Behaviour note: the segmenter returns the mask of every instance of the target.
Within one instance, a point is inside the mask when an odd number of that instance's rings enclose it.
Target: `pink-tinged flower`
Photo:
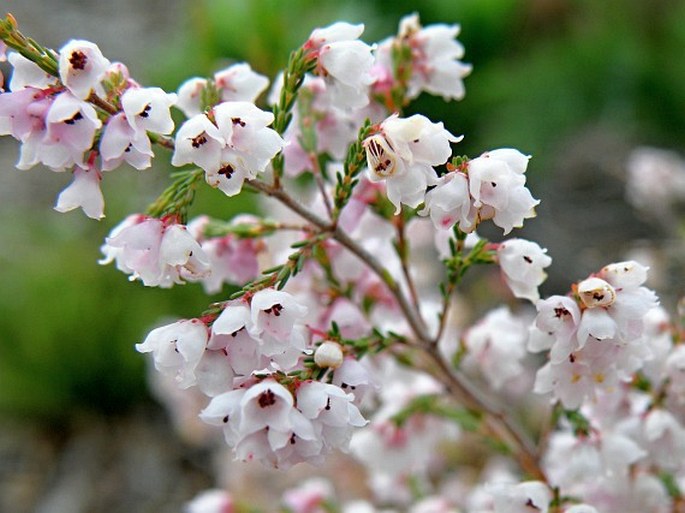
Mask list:
[[[540,202],[533,198],[530,192],[525,186],[525,173],[529,157],[522,154],[517,150],[505,148],[486,152],[482,156],[469,161],[467,170],[469,181],[469,190],[475,206],[478,210],[478,220],[492,219],[495,224],[504,230],[505,235],[515,227],[522,227],[524,219],[535,217],[534,207]]]
[[[370,371],[364,364],[352,357],[346,357],[340,367],[336,369],[331,382],[347,393],[351,393],[355,396],[354,403],[359,406],[372,391],[377,389],[378,386],[374,380]]]
[[[19,91],[27,87],[32,87],[38,89],[44,89],[56,84],[56,79],[51,75],[46,72],[33,62],[16,52],[10,52],[7,59],[13,67],[13,72],[9,84],[9,90],[15,92]]]
[[[26,87],[13,92],[0,93],[0,135],[12,135],[16,140],[24,141],[33,134],[43,134],[45,127],[45,116],[52,102],[52,98],[46,95],[41,90],[31,87]]]
[[[231,447],[235,447],[236,443],[240,440],[240,434],[238,430],[239,423],[241,416],[241,401],[247,392],[248,388],[244,387],[225,392],[212,398],[210,402],[204,410],[202,410],[199,416],[202,421],[208,424],[216,426],[223,427],[224,435],[226,441]]]
[[[360,338],[369,334],[371,330],[371,325],[357,304],[343,297],[339,297],[331,304],[322,310],[320,319],[316,326],[323,330],[329,330],[333,321],[338,325],[341,335],[346,338]]]
[[[297,391],[297,407],[307,419],[311,421],[324,444],[329,449],[336,449],[347,450],[354,428],[365,426],[368,422],[361,414],[354,402],[354,396],[345,392],[340,388],[334,385],[315,381],[308,381],[301,384]]]
[[[347,110],[338,108],[334,105],[331,95],[331,88],[326,86],[324,78],[307,75],[300,90],[299,98],[293,110],[293,118],[283,136],[286,142],[283,152],[285,160],[285,172],[294,178],[306,170],[312,171],[312,162],[309,153],[313,148],[305,149],[302,145],[302,128],[305,123],[314,125],[315,139],[310,145],[315,144],[315,153],[328,153],[333,159],[343,162],[348,146],[356,139],[358,128],[366,118],[373,120],[381,119],[386,115],[377,104],[370,104],[364,109]],[[277,99],[282,82],[282,78],[273,93]]]
[[[99,148],[102,161],[102,171],[108,171],[116,168],[124,162],[139,170],[151,167],[151,160],[154,155],[149,138],[144,131],[136,130],[130,125],[124,113],[118,113],[110,118],[104,128],[100,142]]]
[[[422,215],[429,214],[436,229],[441,230],[451,230],[454,225],[458,223],[461,230],[469,233],[474,227],[475,212],[469,193],[467,176],[460,172],[451,172],[438,179],[435,188],[426,193],[425,200],[425,208],[421,211]]]
[[[269,364],[268,359],[261,353],[258,339],[251,336],[249,330],[251,323],[250,309],[248,305],[240,300],[226,305],[222,312],[212,325],[211,337],[208,345],[210,349],[225,351],[232,368],[237,375],[248,376],[257,370],[265,369]]]
[[[412,53],[412,72],[408,86],[408,96],[412,98],[417,96],[422,91],[426,91],[431,94],[442,96],[445,100],[462,99],[465,93],[463,82],[463,78],[469,74],[472,69],[471,65],[462,63],[459,59],[464,56],[464,48],[456,39],[460,31],[460,25],[435,24],[423,27],[419,23],[418,15],[414,14],[401,19],[398,37],[411,47]]]
[[[104,199],[100,188],[101,174],[94,166],[84,168],[77,166],[73,172],[73,180],[71,184],[59,194],[55,208],[59,212],[67,212],[80,207],[87,216],[93,219],[100,219],[104,217]]]
[[[536,328],[532,330],[529,348],[538,350],[551,347],[550,360],[537,374],[535,391],[539,393],[552,393],[554,398],[561,400],[565,407],[571,409],[579,407],[586,398],[594,398],[596,388],[610,390],[622,381],[627,382],[631,380],[634,372],[640,369],[645,361],[653,357],[650,347],[644,340],[644,316],[657,304],[654,294],[643,287],[635,287],[608,291],[609,284],[598,278],[592,278],[597,280],[576,289],[587,292],[577,300],[583,305],[580,317],[577,308],[560,302],[550,300],[538,302],[538,316]],[[626,298],[619,299],[622,294],[627,294]],[[596,298],[591,292],[596,291]]]
[[[306,347],[306,342],[303,321],[308,309],[287,292],[270,289],[264,289],[256,293],[251,300],[251,323],[250,334],[254,337],[259,339],[260,352],[275,364],[283,371],[291,370],[297,363]]]
[[[513,316],[507,307],[501,307],[490,312],[481,320],[467,331],[463,338],[468,351],[464,364],[468,366],[474,366],[480,370],[487,381],[495,389],[501,389],[504,385],[518,377],[524,370],[522,361],[526,355],[526,344],[528,337],[528,330],[526,324],[520,319]]]
[[[97,45],[88,41],[78,40],[72,40],[60,49],[59,62],[59,73],[61,81],[73,95],[82,100],[87,99],[91,92],[99,86],[103,74],[110,65],[110,61],[104,57]]]
[[[194,371],[196,379],[196,383],[201,392],[210,397],[214,397],[232,389],[235,375],[226,350],[211,350],[207,349],[204,352]]]
[[[549,446],[544,459],[545,469],[550,481],[568,491],[569,494],[588,495],[593,486],[601,483],[600,487],[612,490],[617,486],[623,486],[630,483],[635,472],[631,466],[647,456],[647,452],[633,440],[620,432],[604,429],[599,435],[592,431],[589,436],[577,436],[569,432],[556,432],[550,437]]]
[[[216,489],[204,490],[184,506],[184,513],[234,513],[235,509],[232,495],[224,490]]]
[[[284,141],[275,130],[267,127],[274,121],[273,114],[257,108],[254,104],[247,102],[225,102],[220,104],[213,109],[217,127],[225,143],[221,153],[219,167],[212,169],[206,169],[206,180],[208,184],[221,190],[228,196],[234,196],[241,191],[244,180],[255,178],[258,174],[263,172],[273,157],[283,149]]]
[[[193,386],[196,382],[195,370],[205,351],[208,338],[208,330],[205,324],[198,319],[180,321],[154,329],[148,335],[142,344],[136,344],[136,349],[142,353],[152,353],[156,369],[163,374],[174,377],[179,387],[186,388]]]
[[[105,264],[115,261],[118,269],[131,276],[131,280],[139,279],[147,286],[171,287],[175,283],[183,283],[184,279],[198,279],[210,271],[208,259],[197,242],[188,232],[185,226],[166,222],[159,219],[141,215],[134,215],[129,217],[113,230],[101,249],[105,257],[100,263]]]
[[[272,289],[263,289],[254,294],[250,302],[251,314],[251,331],[253,335],[260,336],[268,335],[277,338],[286,338],[290,336],[296,323],[302,321],[307,313],[307,307],[301,304],[290,294],[284,291]]]
[[[334,491],[332,485],[327,480],[320,478],[313,478],[306,481],[297,487],[286,491],[283,496],[282,501],[287,510],[293,513],[321,513],[326,510],[325,503],[334,498]]]
[[[221,165],[221,154],[226,142],[216,125],[204,114],[199,114],[189,119],[181,126],[176,135],[174,154],[171,161],[172,165],[179,167],[191,163],[200,167],[208,173],[216,173],[220,171]]]
[[[207,79],[194,77],[187,80],[180,85],[177,94],[177,100],[175,107],[182,111],[188,119],[202,113],[202,96],[204,91],[207,86]]]
[[[323,77],[330,89],[332,101],[340,108],[361,108],[369,103],[368,89],[373,80],[370,73],[374,60],[372,54],[372,48],[358,39],[364,29],[363,25],[353,25],[343,22],[338,22],[328,27],[314,30],[305,45],[317,58],[317,66],[316,73]]]
[[[241,101],[253,103],[261,93],[265,91],[269,84],[269,80],[264,76],[253,71],[248,63],[237,63],[215,73],[214,76],[215,85],[219,91],[222,101]]]
[[[497,250],[497,259],[507,284],[516,298],[523,298],[535,303],[539,298],[538,287],[543,283],[547,276],[543,269],[551,265],[552,259],[546,253],[547,249],[542,249],[537,243],[521,239],[510,239],[500,244]]]
[[[41,147],[35,156],[38,161],[55,170],[62,170],[73,165],[86,166],[83,160],[84,152],[92,147],[95,134],[102,124],[98,118],[95,109],[88,103],[80,100],[67,91],[57,96],[51,106],[45,118],[47,130]]]
[[[445,129],[442,123],[433,123],[422,115],[414,115],[409,118],[400,118],[396,115],[392,115],[380,124],[380,131],[364,140],[363,144],[366,152],[369,179],[375,182],[386,181],[388,199],[394,204],[398,214],[402,203],[414,208],[424,201],[427,186],[436,184],[438,180],[433,166],[444,164],[449,158],[451,154],[450,142],[456,142],[460,140]]]
[[[515,484],[494,484],[488,487],[488,491],[492,496],[494,500],[494,513],[529,513],[533,511],[537,513],[547,513],[552,497],[552,493],[550,489],[546,484],[539,481],[529,481],[513,485]]]
[[[268,427],[274,430],[286,433],[290,431],[292,426],[290,413],[294,406],[294,399],[291,393],[284,387],[272,379],[265,379],[249,388],[240,400],[240,418],[238,428],[242,436],[254,433]]]
[[[188,228],[190,232],[200,243],[203,249],[209,258],[212,272],[201,281],[207,294],[212,294],[220,292],[224,283],[243,284],[256,278],[259,274],[259,268],[258,255],[265,250],[263,242],[250,238],[240,238],[230,234],[220,237],[204,237],[204,231],[210,219],[205,216],[200,216],[189,223]],[[255,221],[256,217],[248,215],[241,215],[235,217],[230,224],[249,223]]]
[[[649,411],[644,419],[642,434],[644,438],[647,458],[655,465],[665,470],[675,472],[682,468],[682,464],[685,459],[685,428],[671,412],[657,407]]]
[[[538,311],[534,326],[531,330],[530,338],[528,342],[528,350],[532,352],[538,352],[551,349],[551,358],[553,362],[557,363],[566,359],[578,346],[575,336],[581,316],[581,312],[577,303],[570,297],[557,295],[537,302],[536,307]]]
[[[254,103],[257,97],[268,87],[269,81],[266,77],[253,71],[248,63],[237,63],[215,73],[213,79],[221,102],[232,101],[241,101]],[[182,83],[178,90],[178,99],[176,106],[189,118],[203,112],[202,97],[208,83],[208,79],[193,77]]]
[[[162,134],[170,134],[174,128],[174,123],[170,114],[170,107],[175,104],[178,96],[174,93],[167,93],[160,88],[153,87],[149,88],[128,88],[121,97],[122,108],[128,122],[134,130]]]
[[[459,61],[464,55],[464,48],[456,38],[460,31],[460,25],[433,24],[426,27],[421,26],[418,14],[412,14],[401,19],[397,37],[388,39],[380,43],[376,51],[376,61],[374,90],[381,92],[392,85],[393,61],[393,53],[398,47],[409,50],[410,59],[406,66],[412,71],[408,78],[406,95],[409,99],[416,98],[422,91],[441,96],[447,101],[453,99],[461,100],[465,94],[463,79],[471,72],[472,66]]]

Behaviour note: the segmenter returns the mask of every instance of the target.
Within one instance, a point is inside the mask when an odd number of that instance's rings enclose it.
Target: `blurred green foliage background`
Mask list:
[[[530,172],[533,181],[542,181],[565,138],[599,126],[629,142],[685,150],[685,2],[674,0],[446,0],[421,1],[199,0],[181,4],[179,29],[170,41],[148,58],[153,65],[131,72],[143,83],[175,90],[186,77],[210,74],[233,61],[248,60],[257,71],[273,77],[286,62],[289,51],[305,40],[313,28],[341,20],[366,23],[365,42],[378,41],[395,33],[401,16],[419,11],[422,23],[461,23],[466,58],[475,68],[466,82],[467,96],[462,102],[446,104],[439,98],[423,96],[410,109],[443,121],[453,133],[466,135],[458,151],[471,156],[494,147],[513,146],[535,156]],[[141,211],[168,183],[169,168],[163,165],[163,154],[152,172],[136,173],[128,169],[108,174],[104,182],[108,218],[97,224],[78,212],[63,216],[51,210],[53,199],[67,181],[44,171],[45,183],[28,200],[4,201],[0,207],[2,243],[0,247],[0,409],[3,415],[19,415],[61,421],[80,411],[108,414],[125,411],[148,400],[145,384],[145,359],[133,349],[152,326],[166,319],[195,315],[217,298],[206,298],[198,284],[168,290],[146,289],[139,283],[131,283],[111,266],[97,267],[98,247],[111,228],[132,211]],[[191,215],[203,212],[226,218],[249,206],[204,188]]]

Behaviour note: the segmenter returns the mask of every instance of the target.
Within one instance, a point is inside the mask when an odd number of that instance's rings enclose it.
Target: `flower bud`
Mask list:
[[[329,368],[336,369],[342,365],[343,361],[343,354],[342,347],[337,342],[331,341],[324,341],[316,350],[314,354],[314,360],[317,366],[324,368]]]
[[[592,277],[582,281],[578,285],[578,295],[585,306],[589,308],[600,307],[607,307],[614,303],[616,296],[615,289],[606,281],[596,277]]]

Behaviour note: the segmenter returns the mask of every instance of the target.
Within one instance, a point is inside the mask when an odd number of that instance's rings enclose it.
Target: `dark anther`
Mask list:
[[[84,70],[88,60],[86,55],[81,51],[73,51],[69,59],[69,62],[74,69],[79,70]]]
[[[228,414],[227,416],[223,417],[223,423],[228,423],[229,419],[229,418]]]
[[[604,299],[604,294],[598,292],[594,292],[592,298],[596,301],[600,301]]]
[[[69,125],[73,125],[78,121],[84,118],[81,112],[79,111],[70,118],[64,121],[65,124]]]
[[[245,128],[246,124],[241,118],[237,117],[236,118],[232,118],[232,122],[234,125],[238,125]]]
[[[530,264],[532,264],[533,260],[528,256],[523,256],[524,261],[525,261]]]
[[[261,394],[258,399],[258,403],[261,408],[265,408],[271,406],[276,403],[275,394],[269,389]]]
[[[281,304],[277,303],[278,304],[275,304],[271,307],[265,310],[265,313],[270,314],[272,314],[277,317],[281,315],[281,311],[283,310],[283,306]]]
[[[147,103],[149,104],[146,104],[142,111],[138,113],[138,117],[139,116],[143,118],[147,118],[149,117],[149,113],[151,109],[151,104]]]
[[[327,400],[326,407],[325,405],[325,410],[330,410],[331,408],[330,396]]]
[[[568,310],[562,307],[558,307],[554,309],[555,317],[557,318],[561,318],[561,317],[569,314]]]
[[[207,138],[205,133],[204,132],[192,139],[192,143],[191,143],[193,148],[198,148],[202,145],[203,145],[207,142]]]
[[[218,174],[223,175],[230,179],[235,170],[231,164],[226,164],[218,170]]]
[[[536,505],[533,503],[532,499],[529,498],[526,503],[525,505],[536,510],[540,510],[540,508]]]

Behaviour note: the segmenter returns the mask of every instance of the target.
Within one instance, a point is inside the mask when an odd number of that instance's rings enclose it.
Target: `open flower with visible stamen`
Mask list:
[[[96,131],[102,125],[94,108],[88,103],[80,100],[70,93],[65,91],[57,96],[49,109],[45,118],[46,128],[45,136],[37,147],[33,164],[40,162],[58,172],[74,165],[85,167],[84,154],[92,146]]]
[[[60,49],[59,62],[59,74],[62,82],[74,96],[82,100],[87,99],[93,90],[97,89],[103,74],[110,65],[110,61],[104,57],[98,46],[93,43],[82,40],[72,40]]]
[[[215,124],[204,114],[198,114],[185,122],[179,129],[175,138],[175,148],[171,163],[178,167],[192,163],[202,168],[208,173],[216,173],[221,168],[221,153],[226,143]]]
[[[171,117],[169,108],[177,102],[177,95],[173,93],[168,93],[157,87],[141,88],[128,88],[121,97],[122,108],[128,122],[134,130],[162,134],[170,134],[174,128],[174,123]]]
[[[379,127],[379,132],[366,138],[363,143],[366,152],[369,179],[375,182],[385,181],[389,200],[395,205],[398,214],[402,203],[414,208],[424,201],[427,187],[436,184],[438,180],[434,167],[443,164],[451,157],[450,143],[462,140],[445,129],[443,123],[433,123],[426,117],[418,114],[407,118],[401,118],[395,114],[383,121]]]
[[[213,111],[218,129],[226,144],[221,152],[218,170],[207,170],[206,177],[207,183],[212,186],[218,188],[228,196],[233,196],[239,193],[245,180],[255,178],[258,174],[263,172],[275,155],[283,149],[284,141],[275,130],[267,127],[274,121],[273,113],[258,109],[254,104],[247,102],[225,102],[216,106]]]

